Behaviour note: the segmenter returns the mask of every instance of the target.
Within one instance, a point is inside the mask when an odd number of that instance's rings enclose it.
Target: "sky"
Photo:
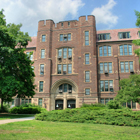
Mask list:
[[[4,8],[4,13],[6,20],[7,23],[13,23],[18,24],[22,23],[22,26],[21,31],[26,32],[28,32],[30,36],[36,36],[37,34],[38,25],[38,21],[42,20],[51,19],[56,23],[60,21],[73,20],[78,20],[80,16],[94,15],[96,20],[96,30],[118,29],[127,28],[135,28],[135,26],[136,18],[134,10],[140,11],[140,0],[0,0],[0,10]]]

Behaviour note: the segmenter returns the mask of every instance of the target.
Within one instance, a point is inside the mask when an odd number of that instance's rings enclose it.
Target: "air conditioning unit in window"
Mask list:
[[[68,59],[72,59],[72,56],[70,55],[69,54]]]
[[[72,90],[68,90],[68,93],[72,93]]]
[[[61,60],[62,57],[60,56],[58,56],[58,60]]]
[[[108,74],[108,71],[106,69],[104,73],[107,74]]]
[[[60,90],[59,89],[59,93],[62,93],[64,91]]]
[[[64,76],[66,73],[66,71],[63,71]]]
[[[134,70],[132,69],[130,69],[130,73],[134,73]]]

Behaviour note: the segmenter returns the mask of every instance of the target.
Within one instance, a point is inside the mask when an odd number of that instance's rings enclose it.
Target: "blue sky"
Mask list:
[[[6,15],[6,19],[7,23],[13,23],[17,24],[22,23],[23,25],[21,29],[22,31],[27,32],[28,32],[30,36],[36,36],[37,32],[38,21],[40,20],[51,19],[55,21],[56,23],[60,21],[68,20],[72,20],[74,19],[78,20],[79,16],[88,15],[94,15],[96,19],[96,29],[99,30],[114,29],[131,28],[135,28],[136,17],[134,11],[135,10],[140,11],[140,0],[0,0],[0,9],[4,8],[4,14]]]

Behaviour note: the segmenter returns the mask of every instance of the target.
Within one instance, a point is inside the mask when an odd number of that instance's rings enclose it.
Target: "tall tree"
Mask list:
[[[6,101],[11,101],[13,96],[22,97],[26,97],[24,96],[32,97],[35,93],[34,77],[35,77],[33,70],[31,67],[33,63],[29,58],[24,52],[26,49],[27,44],[28,46],[28,41],[31,41],[31,39],[28,34],[29,33],[24,33],[20,31],[20,29],[22,25],[21,24],[17,25],[13,24],[6,24],[6,20],[4,15],[3,12],[5,10],[1,10],[0,13],[0,90],[1,106],[2,110],[3,108],[3,102]]]

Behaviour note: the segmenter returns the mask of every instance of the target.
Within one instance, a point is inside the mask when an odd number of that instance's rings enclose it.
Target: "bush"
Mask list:
[[[10,105],[9,104],[5,104],[4,102],[3,107],[3,109],[1,109],[1,104],[0,107],[0,113],[4,112],[5,114],[5,112],[8,113],[9,111]]]
[[[107,103],[107,108],[110,109],[121,109],[122,108],[116,100],[113,100]]]
[[[41,113],[42,109],[41,107],[25,107],[19,106],[21,107],[15,107],[11,108],[9,112],[15,114],[34,114]]]
[[[59,110],[49,111],[42,111],[39,115],[38,113],[35,117],[36,120],[49,121],[69,122],[82,123],[91,123],[106,124],[111,125],[128,126],[140,126],[140,112],[138,111],[133,111],[129,109],[125,108],[119,109],[108,109],[106,108],[98,110],[94,110],[88,109],[87,105],[86,108],[84,105],[84,107],[77,109],[68,109],[57,111]],[[91,108],[91,106],[88,107]]]

